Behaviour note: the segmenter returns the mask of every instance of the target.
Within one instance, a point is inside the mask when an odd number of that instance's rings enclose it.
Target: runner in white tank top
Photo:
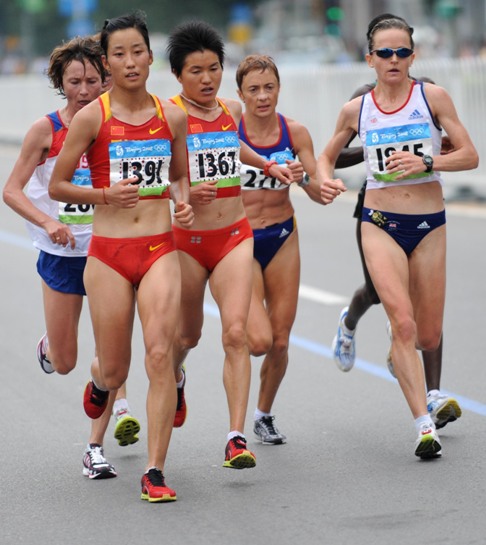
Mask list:
[[[445,250],[446,244],[445,217],[441,181],[437,171],[467,170],[477,167],[478,156],[469,136],[459,119],[452,101],[445,90],[435,85],[424,84],[424,95],[430,111],[430,118],[421,129],[421,115],[426,119],[427,113],[416,97],[405,115],[405,108],[414,90],[421,89],[409,78],[409,71],[414,59],[412,30],[402,18],[381,19],[369,32],[369,53],[365,56],[369,66],[375,69],[377,84],[367,100],[373,99],[372,112],[360,121],[363,100],[360,96],[348,102],[341,111],[334,134],[318,159],[318,177],[324,202],[330,203],[347,188],[340,179],[333,179],[334,166],[341,150],[348,142],[353,133],[359,133],[366,148],[367,166],[372,187],[368,185],[365,198],[361,230],[364,256],[374,285],[390,321],[393,335],[392,354],[395,372],[414,419],[417,435],[415,454],[421,458],[432,458],[440,455],[442,447],[433,422],[427,410],[423,369],[416,349],[435,350],[441,341],[445,292]],[[441,126],[450,138],[453,150],[448,154],[440,155],[439,138],[432,133]]]

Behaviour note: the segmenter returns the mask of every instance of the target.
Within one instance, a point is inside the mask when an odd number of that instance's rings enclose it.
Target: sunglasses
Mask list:
[[[386,59],[391,58],[395,54],[400,58],[408,58],[414,53],[413,49],[402,47],[397,49],[387,48],[383,48],[377,49],[370,51],[370,54],[376,53],[377,56],[381,58]]]

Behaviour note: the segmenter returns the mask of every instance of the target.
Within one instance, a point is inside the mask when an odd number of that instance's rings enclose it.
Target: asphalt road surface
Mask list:
[[[118,470],[118,478],[94,482],[82,476],[82,456],[90,428],[81,401],[94,348],[87,307],[83,309],[78,367],[68,376],[46,375],[40,371],[34,350],[44,328],[40,282],[35,269],[36,256],[21,219],[0,203],[0,241],[2,318],[0,332],[2,375],[0,383],[1,415],[0,545],[62,545],[168,543],[175,545],[266,544],[403,545],[427,543],[473,545],[486,543],[486,478],[485,447],[486,399],[485,332],[486,208],[477,205],[451,203],[448,209],[448,280],[442,388],[456,396],[463,409],[462,418],[442,429],[443,458],[425,463],[413,455],[415,435],[413,421],[396,381],[387,372],[385,361],[388,345],[383,308],[375,306],[361,321],[357,335],[358,362],[349,374],[340,373],[332,360],[330,348],[340,310],[363,280],[354,237],[353,194],[325,208],[313,203],[297,188],[293,195],[298,220],[302,259],[302,290],[290,351],[290,365],[274,407],[279,429],[289,437],[286,445],[265,447],[254,440],[250,421],[257,397],[259,360],[254,360],[246,433],[257,458],[257,468],[239,471],[222,468],[228,423],[226,401],[222,384],[221,328],[214,302],[208,296],[203,338],[187,361],[188,420],[183,428],[174,430],[166,467],[167,483],[177,491],[178,501],[171,504],[150,504],[141,501],[139,483],[146,459],[145,397],[147,388],[139,324],[134,330],[132,367],[128,383],[129,401],[142,426],[139,443],[121,449],[113,437],[113,422],[105,441],[105,454]],[[3,185],[19,150],[4,146],[0,150],[0,172]]]

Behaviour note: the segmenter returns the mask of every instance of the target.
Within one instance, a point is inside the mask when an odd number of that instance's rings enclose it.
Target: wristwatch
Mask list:
[[[303,188],[309,185],[310,183],[310,178],[308,174],[306,173],[302,180],[300,182],[299,181],[297,185]]]
[[[426,168],[425,172],[429,173],[430,172],[433,170],[433,158],[429,155],[424,155],[422,158],[423,162],[426,167]]]

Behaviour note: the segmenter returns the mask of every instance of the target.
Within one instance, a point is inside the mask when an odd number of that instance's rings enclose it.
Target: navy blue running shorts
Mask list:
[[[37,271],[46,284],[53,290],[69,294],[86,295],[83,280],[83,274],[87,258],[78,256],[74,257],[59,256],[47,253],[41,250],[37,262]]]

